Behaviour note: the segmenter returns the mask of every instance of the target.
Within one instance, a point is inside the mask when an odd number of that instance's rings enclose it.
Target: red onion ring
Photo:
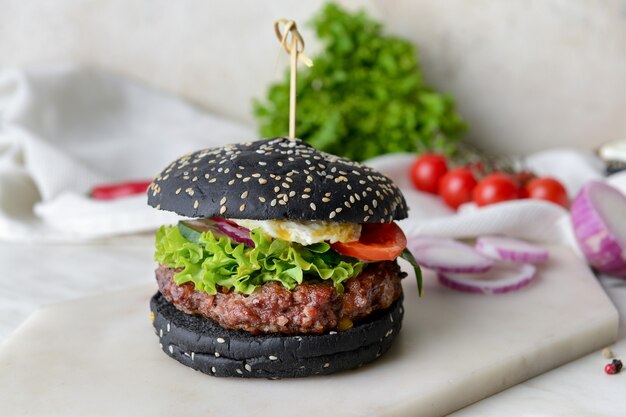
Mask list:
[[[212,218],[220,232],[234,241],[238,243],[242,243],[250,247],[255,247],[254,243],[250,237],[250,230],[244,227],[240,226],[233,222],[226,219],[218,218]]]
[[[582,251],[590,264],[601,272],[612,275],[626,278],[626,196],[615,188],[605,183],[594,181],[584,186],[574,200],[571,207],[571,214],[575,235]]]
[[[421,266],[441,272],[459,273],[463,272],[470,273],[480,273],[489,270],[492,266],[494,261],[484,256],[469,246],[451,239],[436,237],[418,237],[410,240],[408,246],[417,261]]]
[[[518,290],[526,286],[532,282],[536,275],[536,266],[529,264],[525,264],[499,261],[488,272],[480,274],[471,273],[450,273],[440,272],[438,276],[440,284],[455,290],[464,292],[484,294],[503,294],[509,292]]]
[[[541,263],[547,261],[549,256],[548,251],[544,248],[527,242],[522,240],[505,237],[493,236],[486,236],[484,237],[479,237],[476,242],[475,249],[482,254],[493,259],[517,262],[526,263]]]

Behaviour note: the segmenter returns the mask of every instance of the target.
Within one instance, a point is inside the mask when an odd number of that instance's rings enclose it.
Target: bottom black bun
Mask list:
[[[387,309],[376,312],[349,330],[318,335],[289,335],[269,334],[255,335],[242,331],[227,330],[212,321],[200,316],[186,314],[178,310],[158,292],[151,300],[150,304],[154,317],[153,323],[164,352],[181,363],[201,372],[215,376],[231,376],[249,378],[282,378],[329,374],[358,367],[379,357],[389,349],[400,330],[403,315],[402,296]]]

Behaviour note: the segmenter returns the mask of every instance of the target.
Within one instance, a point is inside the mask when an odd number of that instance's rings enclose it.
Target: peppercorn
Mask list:
[[[614,360],[610,363],[605,365],[604,369],[605,373],[606,373],[610,375],[615,374],[620,372],[623,366],[623,364],[621,360],[617,359],[612,359]]]
[[[610,375],[615,374],[617,372],[615,364],[611,363],[607,364],[606,364],[604,368],[605,373]]]

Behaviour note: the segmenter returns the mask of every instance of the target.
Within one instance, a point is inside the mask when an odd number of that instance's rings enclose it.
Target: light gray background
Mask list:
[[[626,2],[616,0],[375,0],[371,1],[340,1],[350,8],[365,6],[370,13],[384,22],[388,32],[407,37],[419,45],[427,80],[435,87],[455,94],[461,112],[471,124],[470,136],[473,141],[496,152],[526,153],[549,147],[566,146],[593,148],[606,141],[626,137]],[[318,0],[299,1],[119,0],[0,0],[0,66],[7,67],[49,62],[76,61],[103,67],[181,95],[205,108],[249,124],[254,124],[251,114],[251,97],[262,97],[267,84],[281,74],[289,59],[281,54],[277,69],[278,44],[272,32],[272,23],[277,17],[288,17],[304,23],[323,2]],[[302,29],[309,53],[317,48],[312,33],[306,27]]]

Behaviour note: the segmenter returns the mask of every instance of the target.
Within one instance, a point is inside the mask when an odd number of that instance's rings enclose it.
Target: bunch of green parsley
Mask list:
[[[410,42],[399,38],[383,35],[381,24],[371,19],[363,12],[350,13],[333,3],[328,3],[311,22],[324,48],[320,55],[313,57],[314,67],[299,70],[297,86],[297,135],[318,149],[359,161],[386,153],[434,150],[451,155],[467,125],[455,110],[453,99],[448,95],[435,92],[425,85],[419,66],[416,49]],[[288,130],[289,80],[288,74],[283,81],[270,86],[265,103],[255,102],[255,114],[259,121],[262,137],[286,136]]]

